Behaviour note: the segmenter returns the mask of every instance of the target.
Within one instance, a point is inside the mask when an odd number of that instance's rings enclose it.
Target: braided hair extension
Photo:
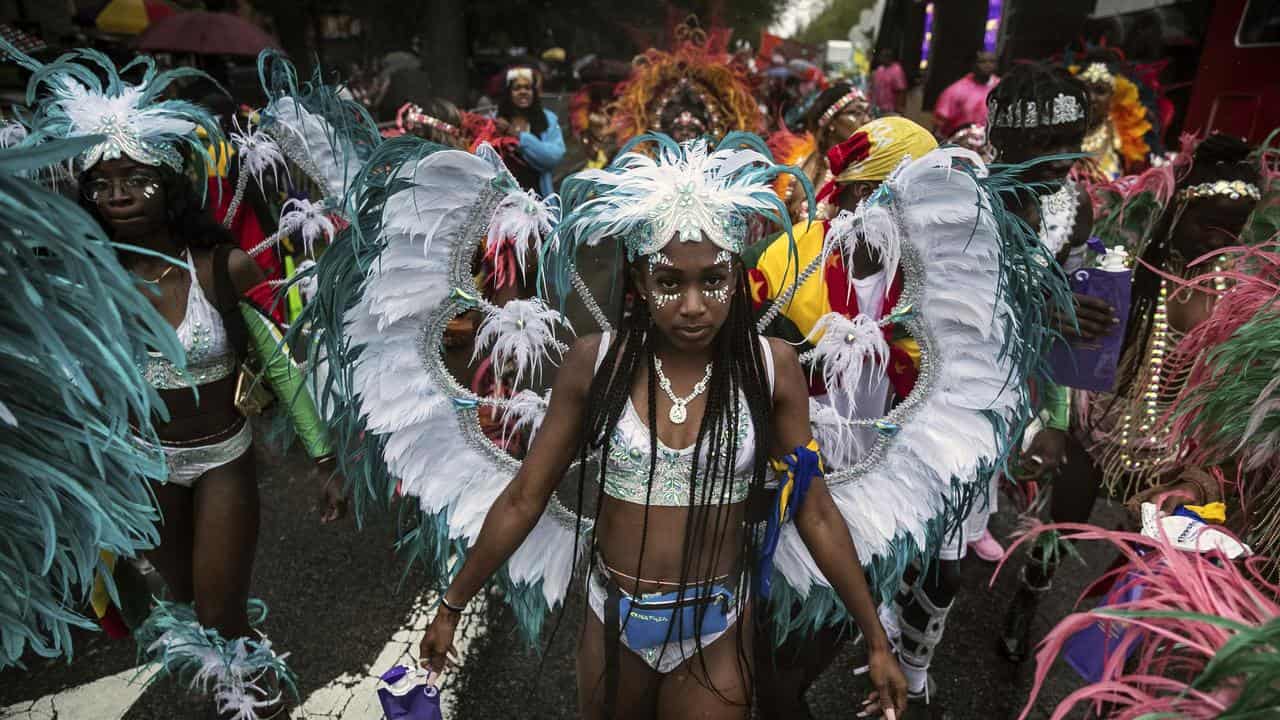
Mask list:
[[[1139,357],[1151,333],[1161,285],[1161,276],[1156,270],[1178,273],[1184,268],[1169,267],[1173,257],[1172,238],[1183,215],[1190,205],[1204,200],[1178,200],[1174,198],[1153,230],[1154,237],[1148,243],[1140,262],[1135,264],[1131,295],[1130,311],[1124,344],[1127,362],[1121,364],[1117,396],[1126,396],[1140,374],[1143,358]],[[1193,154],[1191,167],[1177,182],[1176,191],[1204,183],[1222,180],[1255,183],[1259,181],[1259,167],[1249,161],[1250,145],[1234,136],[1215,133],[1200,143]]]
[[[759,338],[754,326],[745,271],[738,267],[737,287],[730,302],[729,315],[712,344],[712,372],[707,393],[707,402],[693,450],[682,565],[676,592],[678,603],[709,601],[713,587],[707,581],[718,569],[735,514],[722,507],[730,503],[739,445],[741,403],[745,401],[753,426],[756,451],[752,466],[751,491],[762,491],[767,477],[771,411],[771,392]],[[647,303],[639,302],[629,311],[623,309],[617,322],[618,336],[612,340],[591,383],[579,454],[578,486],[579,524],[586,492],[588,466],[593,457],[599,458],[595,512],[598,519],[614,432],[626,408],[642,362],[647,370],[648,403],[645,412],[650,439],[649,474],[636,577],[642,576],[658,450],[657,426],[656,335]],[[751,588],[758,549],[757,535],[744,525],[741,529],[740,570],[747,577],[740,587]],[[694,643],[704,674],[708,674],[702,655],[702,614],[695,613]],[[749,667],[743,632],[738,632],[738,650],[742,668]],[[748,598],[739,591],[734,602],[740,618]],[[677,613],[677,622],[668,627],[667,641],[684,630],[674,626],[684,619]],[[640,579],[627,591],[638,596]],[[595,532],[593,527],[589,547],[595,548]],[[622,276],[630,278],[629,267]]]

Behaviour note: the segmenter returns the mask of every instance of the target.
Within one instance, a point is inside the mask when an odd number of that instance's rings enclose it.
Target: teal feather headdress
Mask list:
[[[191,158],[201,158],[201,170],[209,172],[212,168],[197,130],[201,128],[215,145],[222,140],[222,132],[215,118],[206,109],[187,101],[165,98],[165,90],[177,79],[195,77],[214,82],[207,74],[188,67],[159,72],[152,58],[140,55],[119,69],[106,55],[92,49],[77,49],[45,65],[0,38],[0,49],[18,64],[32,72],[24,102],[35,110],[29,122],[34,141],[95,136],[103,138],[78,156],[78,169],[85,170],[103,160],[127,157],[145,165],[168,167],[180,173],[185,168],[181,148],[189,148]],[[125,81],[124,75],[141,69],[141,76],[137,84]]]

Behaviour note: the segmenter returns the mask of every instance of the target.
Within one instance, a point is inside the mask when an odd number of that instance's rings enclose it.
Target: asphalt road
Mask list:
[[[289,471],[307,466],[296,452],[284,458],[266,449],[260,433],[257,450],[262,470],[263,518],[253,592],[272,609],[264,627],[278,648],[288,651],[305,705],[290,714],[295,718],[379,719],[370,676],[385,670],[416,641],[428,614],[414,608],[427,579],[404,568],[390,550],[394,531],[392,517],[371,517],[360,531],[349,521],[335,527],[321,527],[313,510],[315,481],[308,473]],[[127,682],[136,675],[137,653],[131,642],[112,641],[100,634],[80,635],[72,663],[33,660],[25,671],[13,669],[0,674],[0,718],[6,720],[101,720],[108,718],[167,720],[210,717],[205,703],[171,681],[160,679],[144,689]],[[503,603],[491,601],[465,631],[469,642],[463,667],[452,678],[446,694],[449,719],[476,720],[501,717],[564,718],[574,717],[573,647],[582,610],[577,594],[562,616],[555,640],[539,654],[524,646]],[[1032,681],[1033,663],[1014,668],[996,655],[994,645],[1000,615],[1015,580],[1010,572],[988,590],[992,566],[971,557],[964,566],[965,589],[951,615],[946,639],[936,656],[937,703],[957,719],[1013,719],[1019,715]],[[860,682],[852,676],[858,652],[850,647],[813,689],[809,700],[816,718],[850,718],[861,699]],[[1086,566],[1065,564],[1051,599],[1044,604],[1038,632],[1066,613],[1086,582],[1111,560],[1107,554],[1085,547]],[[1070,671],[1058,666],[1029,717],[1046,718],[1056,702],[1078,686]],[[998,536],[1008,536],[1014,517],[1004,510],[992,522]],[[1113,524],[1118,516],[1115,508],[1101,507],[1094,521]]]

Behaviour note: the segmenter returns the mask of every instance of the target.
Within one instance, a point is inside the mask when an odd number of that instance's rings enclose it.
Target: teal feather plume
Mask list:
[[[15,174],[80,154],[98,138],[86,137],[0,153],[0,317],[0,427],[0,468],[7,482],[0,501],[0,578],[10,590],[0,596],[0,667],[21,663],[27,652],[44,657],[72,657],[71,628],[94,628],[95,624],[79,613],[102,566],[101,551],[130,558],[158,543],[158,517],[149,483],[165,479],[167,470],[150,420],[164,411],[158,395],[138,372],[136,361],[152,349],[180,365],[185,357],[174,331],[137,289],[136,280],[118,263],[115,247],[105,239],[98,224],[71,201]],[[115,596],[109,572],[105,574],[109,594]],[[143,419],[132,428],[128,419]]]

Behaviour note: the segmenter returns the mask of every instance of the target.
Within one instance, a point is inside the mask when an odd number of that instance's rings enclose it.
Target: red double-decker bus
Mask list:
[[[1216,0],[1204,39],[1201,57],[1183,127],[1188,130],[1219,131],[1247,138],[1250,142],[1259,142],[1280,125],[1280,0]]]

